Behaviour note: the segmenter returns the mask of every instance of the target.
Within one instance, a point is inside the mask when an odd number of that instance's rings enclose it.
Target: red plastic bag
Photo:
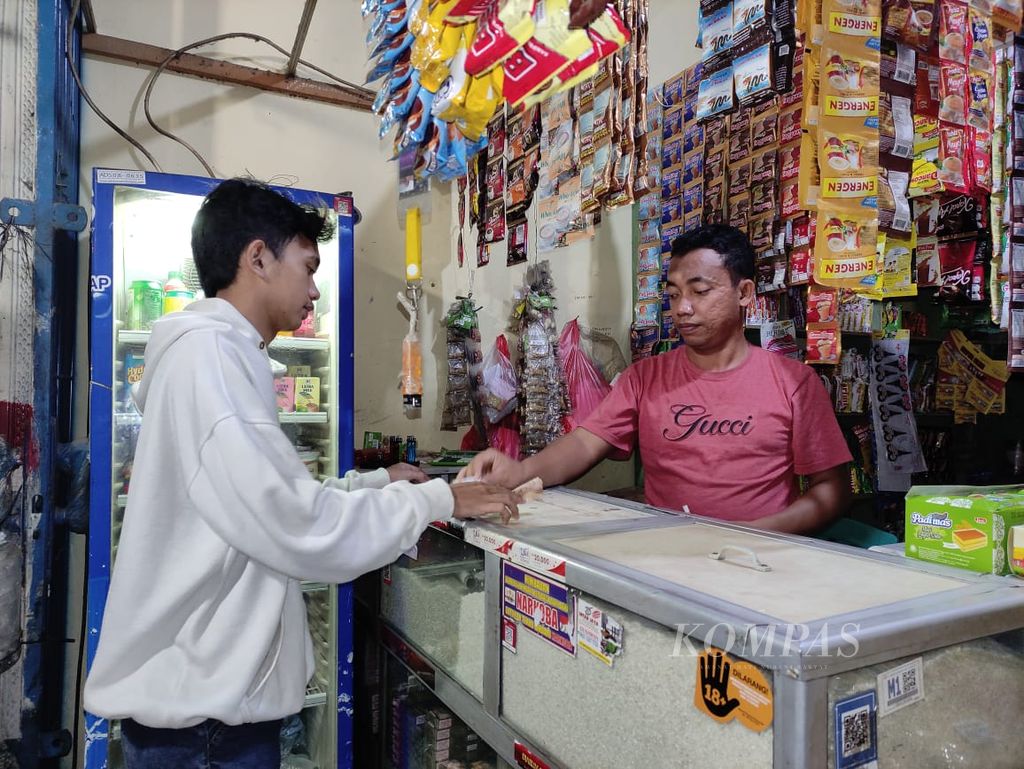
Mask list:
[[[611,390],[611,386],[605,381],[593,363],[580,347],[580,332],[577,318],[565,325],[561,333],[559,344],[559,357],[566,383],[572,411],[563,419],[565,430],[568,433],[583,422]]]
[[[516,373],[510,358],[508,344],[504,335],[499,335],[494,345],[485,358],[481,371],[481,383],[478,388],[479,400],[486,422],[491,425],[495,425],[515,411],[518,401],[518,383]]]
[[[514,459],[519,459],[520,455],[521,440],[518,414],[512,413],[497,424],[488,427],[488,442],[489,446]]]

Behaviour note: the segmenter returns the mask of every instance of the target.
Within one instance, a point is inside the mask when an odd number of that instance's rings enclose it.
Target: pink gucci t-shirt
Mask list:
[[[649,504],[678,511],[687,506],[692,513],[728,520],[750,521],[783,510],[798,497],[797,476],[814,474],[852,460],[824,386],[811,367],[751,345],[748,356],[737,368],[722,372],[704,371],[691,364],[684,347],[631,365],[619,378],[612,391],[581,426],[615,447],[616,458],[627,458],[638,445],[645,472],[645,494]]]

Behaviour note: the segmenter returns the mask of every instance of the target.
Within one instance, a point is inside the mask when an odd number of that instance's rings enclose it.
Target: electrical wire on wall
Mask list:
[[[189,143],[158,125],[153,118],[150,111],[150,101],[157,79],[171,62],[186,52],[227,39],[242,38],[264,43],[286,56],[290,56],[290,52],[269,39],[255,33],[233,32],[213,36],[179,48],[164,59],[153,73],[146,90],[144,101],[144,113],[151,127],[160,134],[182,145],[201,163],[209,176],[216,177],[212,168],[199,152]],[[375,97],[374,92],[345,80],[301,58],[298,63],[336,82],[346,91],[353,95],[369,98]]]
[[[144,98],[144,111],[148,123],[155,131],[186,148],[201,164],[209,176],[216,177],[212,167],[195,147],[180,137],[157,124],[150,111],[151,97],[158,78],[172,62],[186,52],[227,39],[242,38],[266,44],[285,56],[290,58],[291,52],[267,38],[254,33],[234,32],[213,36],[184,46],[171,53],[160,63],[149,79]],[[82,0],[73,0],[66,36],[66,56],[74,79],[82,96],[89,106],[104,123],[142,153],[150,164],[158,171],[163,171],[160,165],[141,143],[113,122],[95,103],[82,82],[78,69],[71,52],[72,36]],[[343,90],[355,96],[371,99],[376,95],[373,91],[345,80],[299,57],[298,63],[337,83]]]
[[[113,122],[94,102],[82,82],[73,54],[72,40],[74,27],[79,13],[81,0],[73,0],[67,26],[65,54],[72,75],[83,98],[98,117],[114,131],[142,153],[153,167],[158,171],[162,171],[161,166],[142,144]]]

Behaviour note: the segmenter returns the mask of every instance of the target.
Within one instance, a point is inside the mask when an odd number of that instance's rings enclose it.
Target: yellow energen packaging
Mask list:
[[[855,119],[865,126],[877,129],[879,112],[880,62],[877,53],[873,56],[855,55],[827,43],[820,48],[820,100],[819,125],[828,118],[846,118]]]
[[[873,289],[877,284],[880,271],[877,251],[878,243],[878,225],[877,210],[866,208],[861,211],[851,211],[848,206],[829,203],[819,198],[814,273],[815,281],[821,285],[863,291]]]
[[[820,199],[827,202],[845,203],[854,208],[862,207],[866,201],[876,197],[878,192],[879,134],[877,129],[864,126],[860,121],[833,117],[823,118],[818,130],[818,158],[820,177]]]

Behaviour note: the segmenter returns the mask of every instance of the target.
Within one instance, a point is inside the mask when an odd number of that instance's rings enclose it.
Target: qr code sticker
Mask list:
[[[877,759],[877,747],[876,712],[877,700],[875,691],[868,691],[836,703],[834,707],[834,741],[835,769],[853,769],[857,767],[874,766]]]
[[[870,718],[871,714],[869,707],[865,706],[842,715],[842,758],[849,758],[864,752],[870,748],[872,743],[871,724]]]

